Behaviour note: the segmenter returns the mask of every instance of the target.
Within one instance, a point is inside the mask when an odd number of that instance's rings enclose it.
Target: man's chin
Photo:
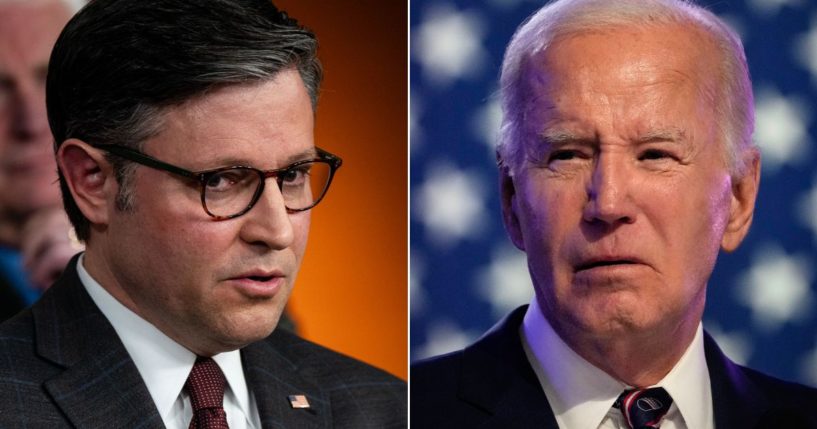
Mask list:
[[[637,334],[641,332],[647,332],[657,327],[659,321],[654,318],[649,312],[645,313],[641,307],[627,303],[619,303],[615,305],[609,302],[599,306],[584,306],[570,310],[561,319],[568,320],[572,326],[571,330],[582,337],[603,340],[623,336]]]
[[[231,321],[230,326],[227,330],[223,331],[222,339],[222,343],[233,350],[238,349],[254,342],[259,341],[269,336],[276,328],[281,316],[281,310],[275,309],[260,315],[242,315],[236,320]]]

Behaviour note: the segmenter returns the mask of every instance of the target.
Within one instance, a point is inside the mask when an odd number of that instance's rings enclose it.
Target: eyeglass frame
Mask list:
[[[282,191],[283,185],[281,174],[306,163],[317,162],[328,164],[330,168],[329,174],[322,195],[306,208],[294,209],[284,206],[289,212],[300,212],[309,210],[316,206],[325,196],[332,182],[335,173],[342,164],[342,159],[338,156],[315,146],[318,157],[299,161],[278,169],[264,170],[249,166],[239,165],[227,166],[199,171],[192,171],[173,165],[150,156],[138,150],[125,146],[114,144],[88,143],[93,147],[135,163],[159,170],[169,172],[190,179],[196,180],[200,186],[201,201],[202,207],[207,214],[217,220],[233,219],[243,215],[250,211],[258,201],[265,188],[266,179],[274,177],[278,186],[279,191]],[[250,170],[259,175],[260,183],[247,206],[237,213],[227,216],[215,215],[207,208],[205,194],[207,181],[215,174],[228,170],[237,168]]]

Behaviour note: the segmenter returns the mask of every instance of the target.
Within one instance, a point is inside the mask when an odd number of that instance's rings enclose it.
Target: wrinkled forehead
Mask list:
[[[719,53],[710,35],[697,28],[673,24],[647,25],[642,28],[626,28],[616,27],[588,30],[560,35],[539,52],[523,60],[520,76],[522,96],[538,97],[556,87],[564,89],[581,89],[582,85],[602,84],[606,86],[620,82],[622,91],[637,90],[637,88],[628,88],[629,84],[643,85],[646,79],[653,79],[655,84],[689,82],[702,94],[713,100],[718,86]]]

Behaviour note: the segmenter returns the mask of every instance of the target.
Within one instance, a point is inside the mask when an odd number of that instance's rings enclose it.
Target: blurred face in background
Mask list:
[[[38,209],[60,203],[52,141],[47,119],[45,104],[45,83],[49,57],[54,43],[60,32],[71,16],[70,8],[59,0],[0,0],[0,219],[21,219]]]

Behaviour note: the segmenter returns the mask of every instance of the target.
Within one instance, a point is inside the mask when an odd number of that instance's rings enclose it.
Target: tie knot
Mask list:
[[[192,405],[194,412],[202,409],[211,408],[218,408],[222,407],[226,380],[219,366],[210,358],[205,358],[199,357],[193,367],[185,385],[186,390],[190,396]]]
[[[616,401],[615,406],[621,410],[629,427],[633,429],[653,429],[658,428],[661,420],[669,409],[672,403],[672,399],[668,393],[661,387],[646,389],[632,389],[624,391]]]

